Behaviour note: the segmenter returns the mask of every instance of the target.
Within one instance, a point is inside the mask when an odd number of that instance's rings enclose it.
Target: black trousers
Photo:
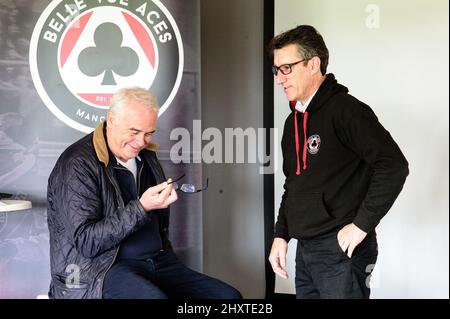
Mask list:
[[[377,239],[375,231],[369,233],[366,237],[354,250],[351,258],[340,248],[337,238],[337,230],[333,232],[310,239],[304,240],[299,239],[297,244],[296,261],[296,276],[295,280],[296,290],[296,298],[301,299],[368,299],[370,295],[370,291],[369,280],[377,259],[378,251]]]

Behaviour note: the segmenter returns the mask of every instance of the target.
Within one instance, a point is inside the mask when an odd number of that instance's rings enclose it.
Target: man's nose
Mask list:
[[[149,143],[149,141],[147,141],[147,139],[145,135],[142,135],[138,137],[137,140],[139,146],[142,147],[145,145]]]
[[[275,76],[276,78],[276,84],[281,85],[279,84],[283,84],[286,80],[286,77],[280,72],[282,71],[278,71],[277,75]]]

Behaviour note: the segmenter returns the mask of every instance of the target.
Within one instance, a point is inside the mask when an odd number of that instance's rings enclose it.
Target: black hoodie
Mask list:
[[[286,120],[282,137],[283,171],[286,177],[282,199],[275,231],[275,237],[305,239],[320,235],[340,228],[352,222],[358,227],[368,233],[373,230],[392,205],[400,192],[408,174],[408,163],[398,146],[389,133],[380,123],[370,107],[348,94],[348,89],[337,83],[333,74],[328,74],[313,98],[304,114],[295,110],[295,101],[290,103],[291,113]]]

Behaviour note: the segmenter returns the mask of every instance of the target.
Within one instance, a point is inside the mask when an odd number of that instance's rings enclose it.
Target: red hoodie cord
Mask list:
[[[296,110],[295,109],[294,118],[295,136],[296,155],[297,167],[296,171],[296,175],[300,175],[300,169],[299,150],[299,143],[298,126],[297,115],[298,111]]]
[[[294,118],[295,134],[296,156],[297,166],[296,171],[296,175],[300,175],[301,169],[300,169],[299,148],[300,148],[299,143],[298,124],[297,115],[298,111],[296,110],[295,109]],[[303,118],[303,133],[304,137],[303,150],[303,170],[306,170],[307,166],[307,124],[308,112],[305,112]]]
[[[304,113],[303,122],[303,129],[304,137],[303,154],[303,170],[306,170],[307,168],[307,126],[308,112],[306,112]]]

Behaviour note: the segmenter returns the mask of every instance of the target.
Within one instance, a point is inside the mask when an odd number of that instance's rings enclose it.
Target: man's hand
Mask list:
[[[367,233],[362,230],[352,223],[343,227],[337,234],[337,238],[339,245],[344,252],[348,251],[347,252],[348,257],[351,258],[353,252],[357,245],[358,245],[363,241],[367,234]]]
[[[289,278],[288,277],[288,273],[286,271],[286,256],[288,248],[287,242],[282,238],[275,238],[273,243],[269,257],[270,262],[274,272],[278,275],[285,279]]]
[[[172,184],[167,184],[171,182],[171,178],[168,181],[149,188],[144,192],[140,199],[140,203],[141,203],[145,211],[148,212],[152,210],[166,208],[171,204],[177,200],[177,194],[175,189],[173,189]]]

